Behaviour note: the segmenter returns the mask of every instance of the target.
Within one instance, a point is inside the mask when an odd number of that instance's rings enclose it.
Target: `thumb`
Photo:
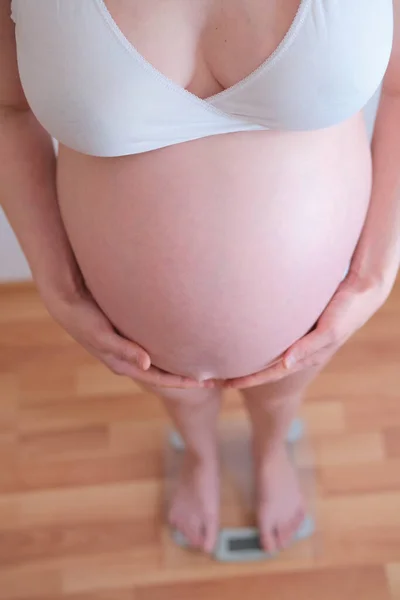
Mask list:
[[[107,348],[109,352],[128,362],[137,364],[142,370],[147,371],[151,365],[151,360],[149,354],[141,347],[135,343],[121,336],[113,331],[108,335]]]
[[[305,359],[309,356],[325,348],[331,344],[331,337],[329,331],[322,331],[317,328],[314,331],[302,338],[291,347],[286,353],[283,360],[283,361],[287,369],[292,368],[297,364]]]
[[[136,362],[140,368],[145,371],[149,370],[151,364],[151,360],[149,354],[141,347],[139,345],[124,338],[119,338],[119,341],[121,349],[121,356],[129,362]]]

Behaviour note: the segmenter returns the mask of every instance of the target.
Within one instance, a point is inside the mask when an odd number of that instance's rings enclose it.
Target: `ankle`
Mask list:
[[[267,465],[274,462],[279,459],[286,456],[287,452],[286,445],[286,441],[281,438],[277,439],[271,439],[266,441],[264,440],[260,443],[255,440],[253,442],[253,452],[254,458],[257,464],[261,465]]]
[[[192,465],[197,466],[204,466],[216,461],[217,457],[217,452],[216,448],[206,447],[208,448],[194,448],[186,449],[185,454],[187,459]]]

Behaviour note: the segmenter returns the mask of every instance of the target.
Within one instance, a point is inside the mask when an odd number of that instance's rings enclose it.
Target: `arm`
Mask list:
[[[80,274],[63,226],[57,204],[55,177],[55,158],[51,138],[41,127],[30,110],[25,97],[18,77],[14,30],[10,15],[10,2],[0,2],[0,9],[0,145],[0,201],[24,251],[41,294],[45,296],[53,289],[57,289],[68,297],[75,292],[80,283]]]
[[[391,60],[385,77],[372,145],[373,163],[373,186],[371,200],[366,222],[350,268],[356,277],[372,284],[377,283],[384,287],[385,292],[389,293],[395,281],[400,264],[400,0],[395,0],[395,38]]]
[[[152,366],[149,355],[135,343],[121,337],[115,330],[86,288],[67,236],[58,207],[56,185],[56,161],[51,138],[42,128],[31,111],[24,95],[18,74],[14,25],[10,17],[10,0],[0,2],[0,201],[25,253],[40,293],[50,313],[72,337],[113,371],[150,384],[175,387],[198,387],[202,385],[185,378],[164,373]]]

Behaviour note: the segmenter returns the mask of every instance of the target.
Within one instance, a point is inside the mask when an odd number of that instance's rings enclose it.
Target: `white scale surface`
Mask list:
[[[242,498],[246,498],[248,506],[253,503],[252,492],[252,474],[251,455],[249,451],[249,439],[250,435],[247,424],[243,422],[230,424],[226,422],[221,430],[221,445],[222,457],[225,468],[233,478],[242,491]],[[276,558],[276,555],[270,555],[263,551],[260,545],[259,532],[255,527],[223,527],[220,531],[215,549],[213,554],[215,559],[222,562],[243,562]],[[314,492],[310,477],[312,457],[305,441],[305,429],[302,420],[295,420],[289,432],[287,440],[295,463],[298,467],[303,489],[311,511]],[[179,465],[184,449],[184,443],[177,432],[172,431],[169,437],[169,458],[167,466],[167,480],[172,486],[179,472]],[[315,528],[314,520],[309,513],[294,537],[293,543],[306,539],[313,535]],[[172,537],[175,543],[184,548],[191,549],[184,536],[176,531],[172,531]],[[169,485],[169,495],[171,490]]]

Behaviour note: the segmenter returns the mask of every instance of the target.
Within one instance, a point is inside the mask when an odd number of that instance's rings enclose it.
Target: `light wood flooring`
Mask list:
[[[49,318],[36,293],[28,286],[0,288],[0,600],[282,600],[400,600],[400,282],[386,306],[340,353],[310,390],[302,413],[308,425],[315,466],[317,498],[315,504],[318,532],[315,538],[289,550],[276,561],[238,565],[222,565],[174,546],[163,523],[164,455],[167,422],[159,400],[143,392],[129,380],[116,377],[94,361]],[[225,419],[241,419],[240,395],[229,393],[226,400]],[[223,500],[224,519],[236,516],[229,492]]]

